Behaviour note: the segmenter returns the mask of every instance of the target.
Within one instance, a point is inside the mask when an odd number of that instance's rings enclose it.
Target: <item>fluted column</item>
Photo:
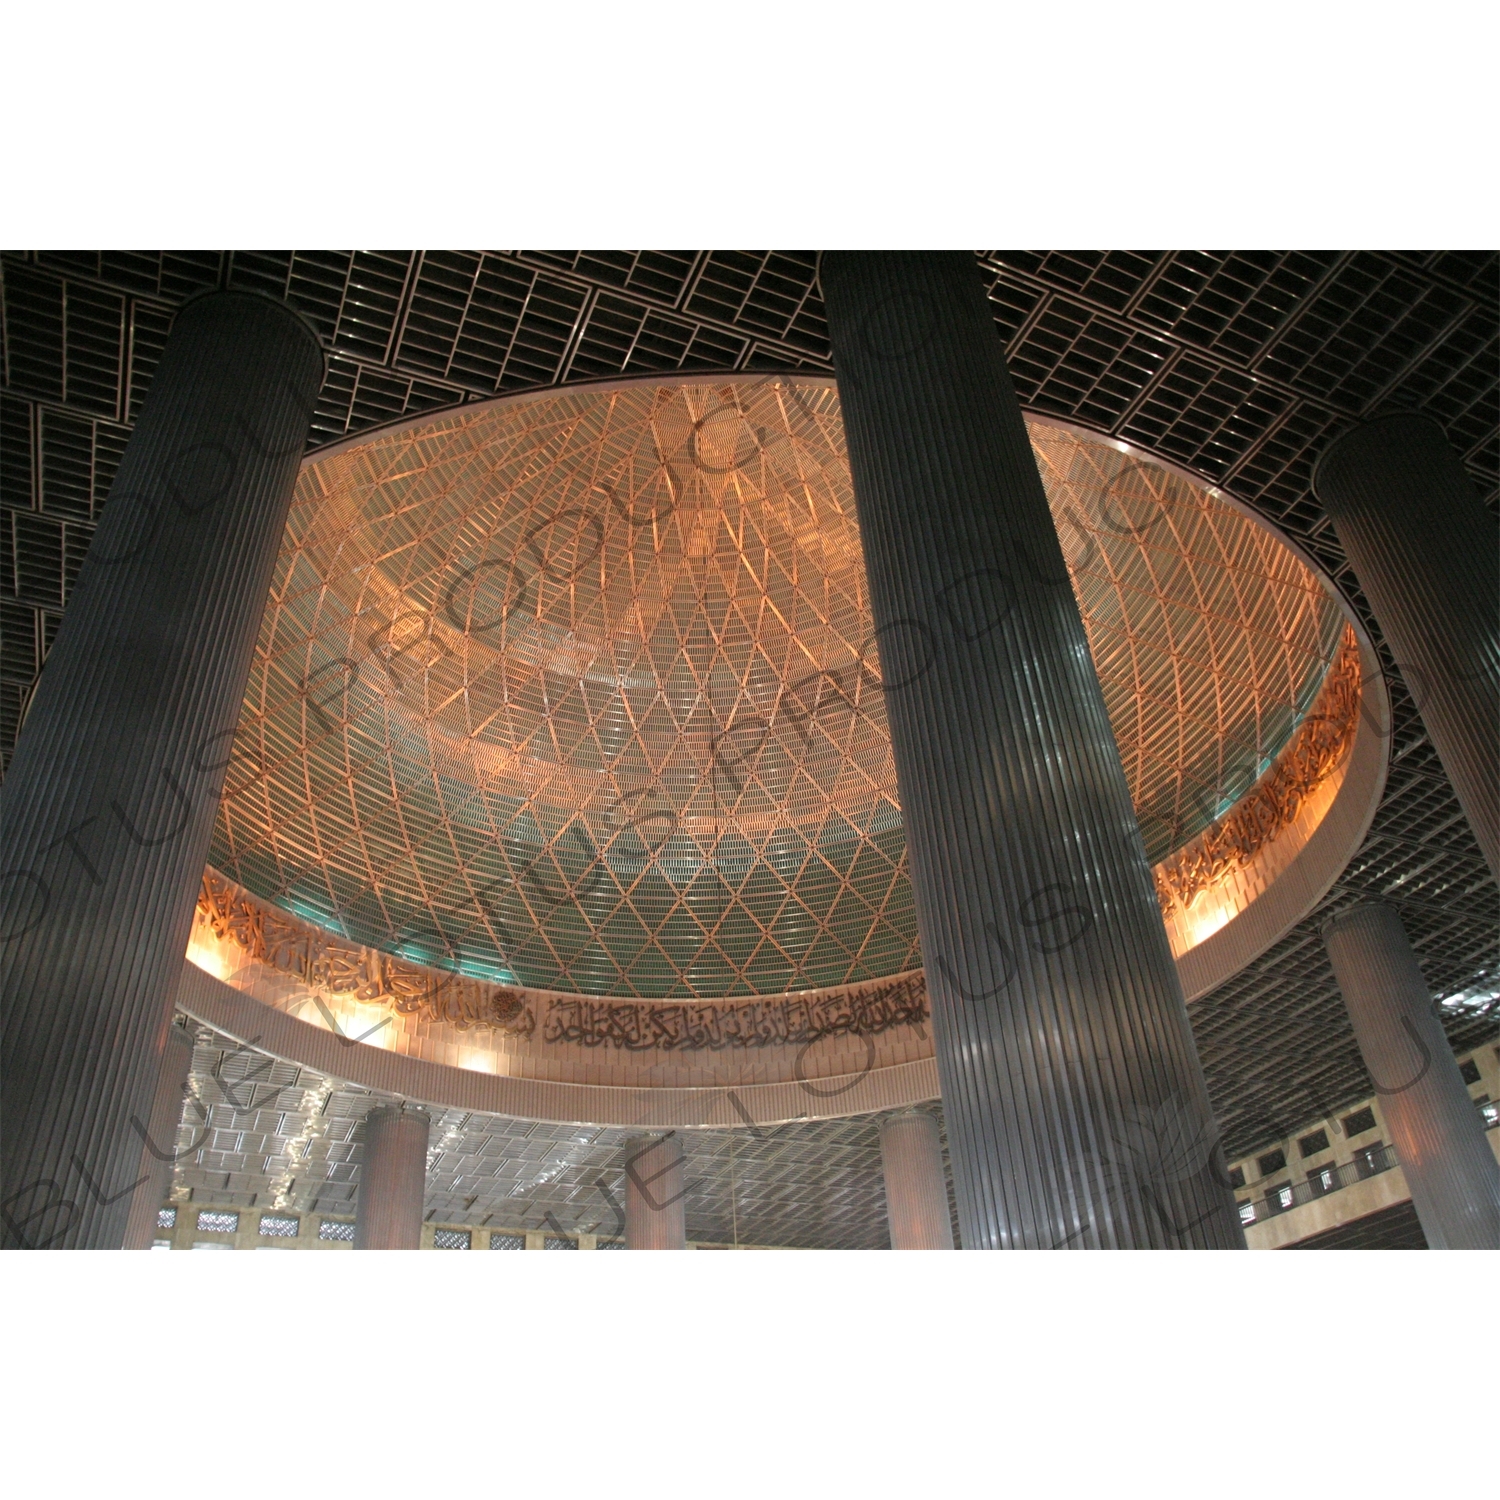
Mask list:
[[[682,1140],[676,1132],[661,1136],[640,1136],[626,1144],[626,1248],[630,1250],[646,1249],[683,1250],[686,1246]]]
[[[1228,1182],[1216,1169],[1216,1129],[1126,782],[1029,439],[972,254],[827,253],[822,277],[876,630],[865,659],[878,655],[902,805],[963,1241],[965,1248],[1243,1246]]]
[[[3,1050],[3,1181],[0,1198],[7,1247],[119,1248],[142,1144],[129,1119],[148,1117],[235,726],[323,364],[316,336],[290,308],[254,294],[220,293],[193,300],[179,311],[38,686],[0,798],[0,943],[5,971]]]
[[[952,1250],[954,1246],[937,1118],[925,1111],[910,1111],[884,1117],[880,1124],[880,1142],[892,1250]]]
[[[1489,1147],[1478,1111],[1473,1105],[1431,1001],[1431,995],[1395,908],[1369,901],[1328,921],[1322,933],[1365,1065],[1370,1074],[1426,1239],[1432,1249],[1500,1249],[1500,1167]]]
[[[1318,498],[1328,512],[1492,873],[1500,880],[1500,550],[1496,526],[1437,422],[1413,412],[1379,418],[1340,436],[1320,458],[1312,478]]]
[[[365,1118],[365,1139],[356,1206],[355,1249],[390,1250],[415,1250],[420,1249],[424,1210],[427,1153],[431,1119],[425,1110],[395,1105],[372,1108]]]
[[[157,1214],[170,1192],[185,1095],[193,1059],[194,1043],[191,1032],[177,1023],[167,1029],[159,1068],[157,1090],[140,1156],[137,1184],[133,1192],[122,1248],[151,1250],[156,1236]]]

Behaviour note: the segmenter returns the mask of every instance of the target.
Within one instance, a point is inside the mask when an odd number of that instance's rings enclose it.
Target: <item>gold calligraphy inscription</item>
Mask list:
[[[448,1024],[461,1031],[483,1026],[519,1036],[531,1036],[537,1023],[522,991],[424,968],[374,950],[350,944],[259,901],[218,873],[206,870],[198,904],[200,916],[219,938],[231,940],[249,956],[332,994],[347,994],[362,1002],[389,1004],[397,1013]]]
[[[1360,652],[1352,628],[1346,626],[1339,648],[1316,703],[1276,762],[1228,813],[1173,856],[1154,867],[1157,896],[1164,918],[1176,907],[1187,908],[1202,893],[1253,861],[1258,851],[1297,819],[1307,799],[1338,769],[1354,744],[1361,704]]]
[[[920,971],[885,982],[822,993],[743,1003],[665,1005],[634,1002],[552,999],[543,1034],[546,1041],[575,1043],[591,1047],[608,1045],[628,1050],[721,1050],[726,1048],[798,1045],[837,1035],[870,1036],[898,1026],[924,1024],[928,1015],[925,982]]]
[[[198,904],[200,917],[220,939],[229,939],[250,957],[323,990],[465,1030],[481,1026],[529,1039],[536,1029],[534,1006],[545,1012],[542,1041],[637,1050],[713,1050],[798,1045],[837,1035],[870,1036],[898,1026],[925,1024],[928,1014],[925,982],[920,971],[884,981],[774,999],[735,1002],[664,1004],[539,994],[416,966],[384,953],[350,944],[259,900],[215,871],[206,871]]]

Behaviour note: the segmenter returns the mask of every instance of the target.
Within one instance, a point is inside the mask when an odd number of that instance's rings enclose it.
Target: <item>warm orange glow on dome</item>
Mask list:
[[[505,981],[594,994],[725,997],[849,983],[913,969],[920,963],[895,782],[836,392],[828,380],[746,379],[699,384],[638,383],[499,401],[360,439],[305,465],[263,627],[212,859],[244,886],[363,943]],[[1337,639],[1338,613],[1316,580],[1280,542],[1205,489],[1101,440],[1032,421],[1032,435],[1152,858],[1182,846],[1245,791],[1282,748],[1317,691]]]

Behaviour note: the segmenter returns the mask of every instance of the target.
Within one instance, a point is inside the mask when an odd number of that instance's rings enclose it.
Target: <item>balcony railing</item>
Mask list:
[[[1352,1162],[1313,1169],[1305,1182],[1277,1184],[1261,1197],[1243,1200],[1239,1204],[1240,1222],[1246,1226],[1260,1222],[1396,1167],[1400,1164],[1392,1146],[1379,1145],[1359,1151]],[[1476,1103],[1486,1130],[1500,1127],[1500,1103],[1485,1100]]]
[[[1279,1184],[1270,1189],[1263,1197],[1241,1201],[1239,1207],[1241,1225],[1258,1223],[1351,1185],[1378,1175],[1400,1165],[1394,1150],[1390,1145],[1378,1145],[1361,1150],[1351,1162],[1339,1165],[1332,1164],[1313,1169],[1305,1182]]]

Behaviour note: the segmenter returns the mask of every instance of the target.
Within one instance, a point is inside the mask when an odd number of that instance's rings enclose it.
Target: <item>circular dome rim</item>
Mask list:
[[[298,479],[307,467],[383,437],[393,436],[458,415],[468,416],[501,406],[510,407],[573,394],[601,394],[642,385],[670,388],[711,384],[758,384],[789,379],[837,391],[838,381],[835,373],[788,368],[756,371],[697,371],[649,372],[539,387],[438,407],[365,428],[307,451],[299,461]],[[1022,416],[1064,432],[1105,443],[1125,456],[1144,460],[1218,499],[1280,543],[1311,573],[1353,629],[1361,649],[1374,650],[1374,642],[1356,610],[1326,566],[1299,541],[1249,501],[1218,482],[1176,460],[1097,427],[1022,404]]]

